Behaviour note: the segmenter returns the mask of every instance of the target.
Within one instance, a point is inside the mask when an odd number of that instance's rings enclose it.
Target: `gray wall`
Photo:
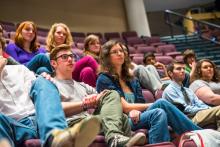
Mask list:
[[[65,23],[70,27],[72,31],[95,32],[117,31],[119,32],[128,30],[127,23],[124,6],[123,0],[111,0],[107,1],[99,0],[1,0],[1,7],[0,20],[8,21],[13,22],[20,22],[26,20],[31,20],[35,22],[39,26],[49,28],[53,23],[57,22],[61,22]]]

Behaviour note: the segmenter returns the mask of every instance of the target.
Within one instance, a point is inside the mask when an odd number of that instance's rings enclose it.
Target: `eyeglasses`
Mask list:
[[[76,55],[74,54],[63,54],[55,58],[56,59],[60,58],[64,61],[66,61],[70,58],[69,57],[73,60],[74,59],[75,60],[76,59]]]
[[[108,53],[113,54],[117,55],[116,54],[118,55],[120,52],[120,54],[124,53],[124,50],[122,49],[118,49],[120,50],[114,50]]]

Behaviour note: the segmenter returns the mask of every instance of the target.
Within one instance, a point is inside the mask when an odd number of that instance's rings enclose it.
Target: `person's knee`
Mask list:
[[[81,72],[80,76],[84,76],[94,74],[94,70],[90,67],[84,67],[81,71]]]
[[[162,99],[159,99],[155,102],[153,102],[157,105],[161,106],[165,106],[170,104],[166,99],[160,98]]]
[[[107,93],[105,93],[105,97],[104,95],[103,99],[107,98],[109,102],[110,101],[113,100],[118,102],[119,104],[121,100],[121,98],[118,92],[114,90],[107,90]]]
[[[157,119],[161,121],[166,121],[167,120],[166,113],[163,109],[157,108],[153,109],[154,111],[154,112],[153,116]]]
[[[110,90],[110,93],[111,97],[115,99],[120,102],[121,100],[121,98],[118,92],[114,90]]]

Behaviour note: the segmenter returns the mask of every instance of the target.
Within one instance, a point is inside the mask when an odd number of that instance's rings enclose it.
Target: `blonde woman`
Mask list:
[[[66,24],[62,23],[56,23],[52,25],[47,37],[46,41],[47,51],[50,52],[52,48],[56,47],[57,46],[62,44],[66,44],[70,46],[72,46],[73,42],[73,41],[70,30]]]

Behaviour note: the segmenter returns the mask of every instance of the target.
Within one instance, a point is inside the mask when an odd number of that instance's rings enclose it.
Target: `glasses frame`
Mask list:
[[[60,57],[62,60],[63,61],[67,61],[69,58],[70,56],[72,60],[76,60],[76,56],[73,52],[72,54],[63,54],[56,57],[55,60],[59,59]]]

